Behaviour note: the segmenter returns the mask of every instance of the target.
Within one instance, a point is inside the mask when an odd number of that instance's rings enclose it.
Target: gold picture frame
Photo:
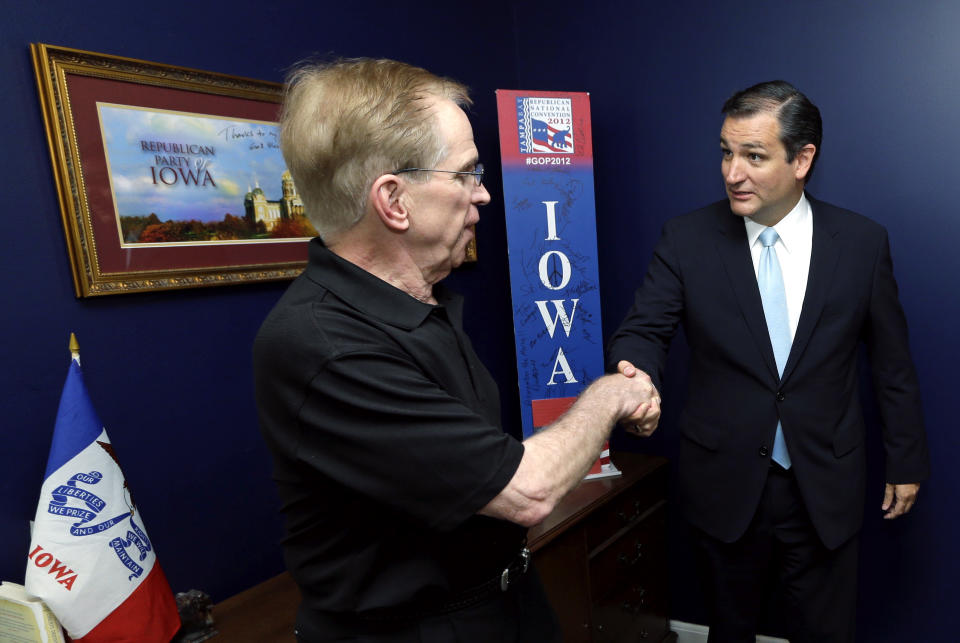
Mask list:
[[[303,209],[288,173],[277,174],[278,141],[275,126],[282,96],[282,84],[37,43],[31,51],[76,294],[80,297],[291,279],[306,266],[309,231],[302,227]],[[265,174],[243,190],[238,177],[250,177],[246,161]],[[282,189],[282,195],[272,201],[259,180]],[[203,218],[213,212],[210,208],[226,209],[222,220]],[[163,219],[163,212],[174,213],[182,219]]]

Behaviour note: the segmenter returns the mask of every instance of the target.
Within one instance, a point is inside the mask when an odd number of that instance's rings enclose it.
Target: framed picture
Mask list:
[[[316,234],[304,214],[302,203],[280,153],[277,120],[283,90],[280,84],[35,43],[31,49],[77,297],[287,279],[297,275],[306,264],[307,240]]]

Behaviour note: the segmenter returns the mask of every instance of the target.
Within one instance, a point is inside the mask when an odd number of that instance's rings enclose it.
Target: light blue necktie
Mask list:
[[[785,290],[781,269],[774,246],[779,237],[774,228],[768,227],[761,233],[760,238],[763,248],[760,258],[758,274],[758,282],[763,308],[779,374],[781,377],[792,345]],[[786,469],[791,468],[791,461],[783,435],[781,422],[778,420],[773,450],[773,460]]]

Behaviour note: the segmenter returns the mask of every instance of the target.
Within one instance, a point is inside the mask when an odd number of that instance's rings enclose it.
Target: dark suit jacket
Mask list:
[[[858,395],[858,351],[861,340],[868,347],[881,415],[887,462],[887,483],[916,483],[928,477],[928,458],[916,374],[909,354],[906,321],[898,298],[885,228],[861,216],[808,197],[813,212],[813,245],[808,283],[798,327],[782,379],[778,375],[742,217],[733,215],[726,200],[667,222],[633,307],[608,345],[608,368],[624,358],[648,373],[660,390],[664,359],[678,325],[683,324],[690,349],[689,388],[679,424],[682,437],[679,455],[680,503],[685,516],[695,525],[721,541],[732,542],[743,534],[756,510],[766,480],[777,421],[781,421],[799,487],[816,530],[827,548],[835,548],[857,532],[862,522],[865,487],[865,426]]]

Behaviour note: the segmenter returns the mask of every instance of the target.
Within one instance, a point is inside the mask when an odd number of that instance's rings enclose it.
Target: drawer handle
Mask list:
[[[628,524],[639,518],[641,514],[641,503],[638,499],[634,501],[633,514],[629,515],[624,511],[622,510],[617,513],[618,518],[625,524]]]
[[[637,541],[635,548],[636,553],[633,558],[628,557],[627,554],[620,554],[618,557],[618,562],[625,567],[631,567],[637,564],[642,559],[642,543]]]

